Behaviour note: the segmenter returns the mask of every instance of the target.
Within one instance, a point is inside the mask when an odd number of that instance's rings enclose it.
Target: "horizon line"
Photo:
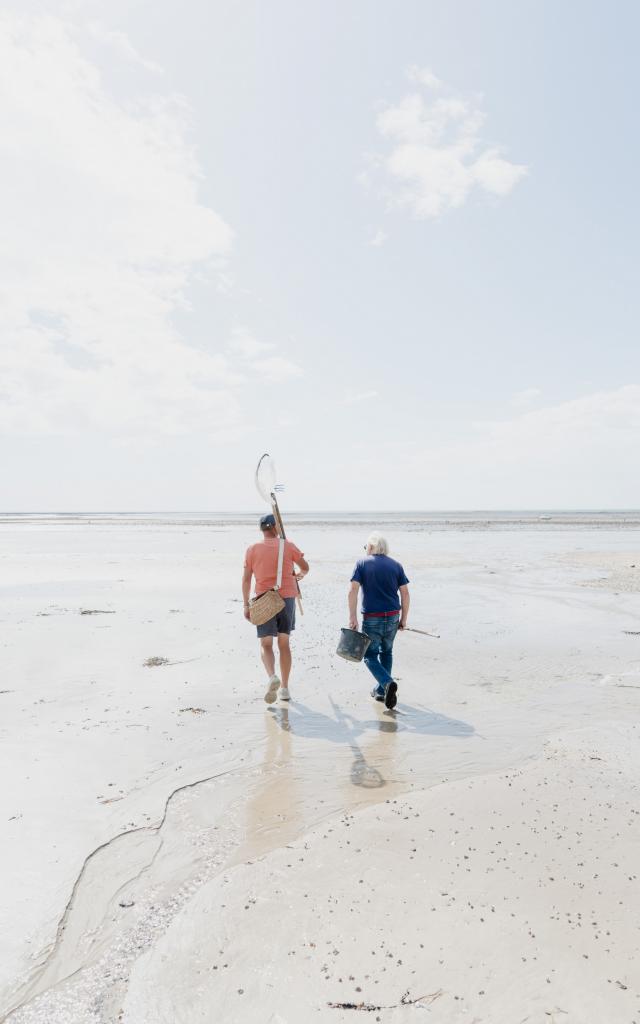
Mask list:
[[[295,509],[286,509],[287,515],[308,515],[312,514],[327,515],[422,515],[472,513],[484,514],[499,513],[519,514],[528,513],[578,513],[587,514],[628,513],[640,513],[640,507],[596,507],[525,506],[521,507],[496,507],[492,508],[472,507],[415,508],[377,509],[329,509],[325,508]],[[36,509],[0,511],[0,516],[55,515],[75,515],[79,516],[102,515],[259,515],[262,509],[193,509],[94,509],[90,510],[70,509]]]

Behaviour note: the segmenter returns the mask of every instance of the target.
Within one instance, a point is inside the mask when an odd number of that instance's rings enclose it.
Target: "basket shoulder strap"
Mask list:
[[[279,544],[277,575],[275,590],[280,590],[282,580],[283,566],[285,543],[284,539],[280,537]]]

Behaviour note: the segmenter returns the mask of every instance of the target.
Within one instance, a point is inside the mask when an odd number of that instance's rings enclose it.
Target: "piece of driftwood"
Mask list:
[[[438,998],[444,994],[444,990],[440,989],[435,992],[424,995],[411,999],[407,991],[398,1003],[394,1004],[380,1005],[362,1002],[358,1003],[348,1002],[329,1002],[327,1005],[331,1008],[347,1010],[356,1010],[366,1012],[372,1012],[395,1008],[402,1006],[421,1004],[429,1004],[434,1002]]]

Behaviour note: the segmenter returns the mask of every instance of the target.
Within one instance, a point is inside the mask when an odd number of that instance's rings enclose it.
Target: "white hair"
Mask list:
[[[388,543],[385,537],[384,537],[378,532],[376,531],[371,533],[367,541],[367,545],[371,550],[371,554],[377,554],[388,555],[389,549]]]

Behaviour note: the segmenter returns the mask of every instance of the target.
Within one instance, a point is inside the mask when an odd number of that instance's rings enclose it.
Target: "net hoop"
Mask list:
[[[271,456],[267,452],[261,456],[256,469],[255,478],[256,487],[263,500],[269,504],[272,504],[274,495],[276,491],[276,471],[274,462]]]

